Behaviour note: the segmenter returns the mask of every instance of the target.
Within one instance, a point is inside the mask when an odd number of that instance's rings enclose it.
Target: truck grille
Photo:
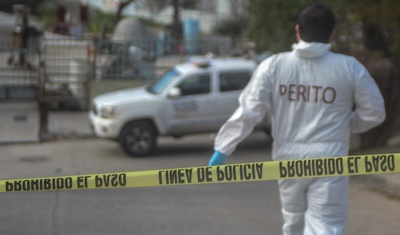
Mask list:
[[[91,105],[93,113],[97,116],[98,112],[97,111],[97,107],[95,103],[92,103],[92,107]]]

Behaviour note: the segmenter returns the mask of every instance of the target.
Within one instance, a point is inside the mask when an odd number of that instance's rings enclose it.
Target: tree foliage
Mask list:
[[[393,57],[400,58],[400,6],[398,0],[357,0],[355,3],[354,11],[358,16],[360,21],[363,22],[364,43],[367,49],[382,51],[386,57]]]
[[[252,0],[249,5],[250,20],[247,31],[247,36],[255,42],[258,50],[268,50],[274,52],[285,51],[289,49],[291,44],[295,41],[294,28],[298,13],[301,9],[303,4],[301,4],[302,0],[298,1],[266,0]]]
[[[336,15],[337,25],[336,29],[337,33],[333,43],[342,51],[350,51],[360,44],[371,50],[379,51],[387,57],[393,56],[397,57],[400,53],[400,8],[397,0],[356,0],[352,1],[340,0],[333,1],[325,0],[300,0],[296,1],[284,0],[251,0],[249,6],[249,10],[251,18],[247,31],[247,36],[255,41],[259,49],[264,50],[269,50],[273,52],[285,51],[290,49],[291,44],[295,42],[294,29],[298,15],[304,8],[312,3],[316,2],[324,4],[330,7]]]

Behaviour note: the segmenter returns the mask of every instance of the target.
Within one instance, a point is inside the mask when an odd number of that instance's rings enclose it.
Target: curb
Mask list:
[[[60,133],[52,132],[41,136],[41,137],[42,142],[50,142],[66,140],[77,139],[86,139],[97,138],[93,135],[95,134],[87,133],[78,133],[74,132],[66,133]]]

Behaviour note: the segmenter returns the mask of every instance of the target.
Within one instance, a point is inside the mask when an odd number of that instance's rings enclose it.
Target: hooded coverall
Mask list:
[[[310,43],[301,41],[293,46],[293,51],[273,55],[262,62],[255,72],[250,82],[239,98],[240,105],[231,117],[221,128],[215,140],[215,150],[227,156],[231,155],[240,141],[244,139],[250,134],[257,123],[261,121],[267,112],[271,116],[273,144],[271,157],[275,160],[287,160],[323,157],[344,156],[348,155],[350,132],[359,133],[364,132],[382,123],[385,118],[384,100],[377,85],[364,66],[353,57],[330,52],[331,45],[322,43]],[[284,220],[283,231],[285,235],[298,235],[302,234],[325,235],[342,234],[346,225],[348,198],[348,177],[325,177],[323,178],[279,180],[278,184],[282,206],[282,213]]]

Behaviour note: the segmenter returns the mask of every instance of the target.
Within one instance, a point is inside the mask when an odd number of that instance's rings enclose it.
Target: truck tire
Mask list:
[[[124,152],[131,156],[146,156],[150,155],[155,151],[157,143],[157,135],[156,131],[154,127],[151,123],[144,121],[134,122],[129,124],[125,126],[120,135],[119,142]]]

